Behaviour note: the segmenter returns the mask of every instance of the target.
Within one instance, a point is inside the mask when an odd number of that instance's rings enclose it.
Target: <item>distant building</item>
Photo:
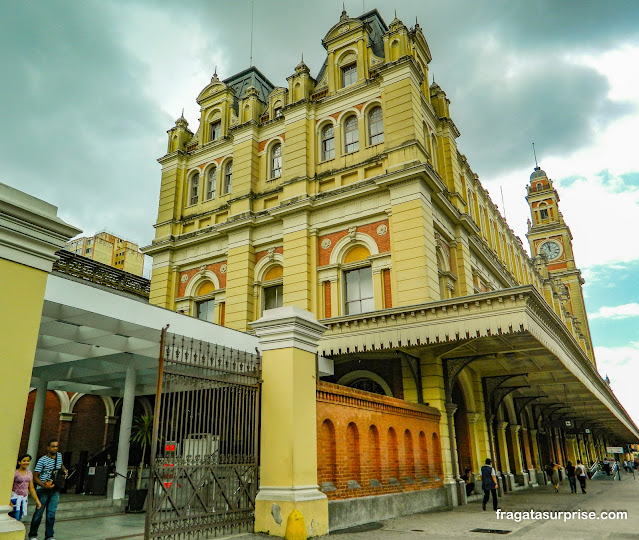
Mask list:
[[[119,269],[135,275],[142,276],[144,263],[144,254],[140,252],[137,244],[120,238],[106,231],[102,231],[91,237],[83,237],[75,239],[67,243],[65,249],[73,253]]]

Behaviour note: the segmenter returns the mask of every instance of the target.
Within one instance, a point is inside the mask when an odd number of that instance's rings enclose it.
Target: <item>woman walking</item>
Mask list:
[[[41,508],[41,503],[36,492],[33,482],[33,474],[28,468],[32,457],[28,454],[23,454],[18,460],[13,483],[11,497],[11,503],[13,507],[12,517],[20,522],[27,514],[28,495],[30,492],[36,503],[36,508]]]

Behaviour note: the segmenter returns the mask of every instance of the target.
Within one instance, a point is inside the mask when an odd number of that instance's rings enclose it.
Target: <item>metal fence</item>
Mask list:
[[[258,355],[169,334],[163,331],[158,373],[152,454],[145,533],[145,539],[196,539],[253,530],[255,499],[258,486],[258,431],[260,392],[260,360]]]

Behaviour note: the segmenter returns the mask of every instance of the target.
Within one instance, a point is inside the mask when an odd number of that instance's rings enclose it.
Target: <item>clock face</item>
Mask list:
[[[541,245],[539,249],[539,253],[547,257],[548,260],[554,260],[558,258],[560,254],[560,246],[556,242],[550,241],[546,241]]]

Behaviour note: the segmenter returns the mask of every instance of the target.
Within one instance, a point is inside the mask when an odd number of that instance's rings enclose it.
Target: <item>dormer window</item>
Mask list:
[[[342,80],[342,88],[355,84],[357,81],[357,65],[358,64],[354,63],[341,68]]]
[[[212,122],[210,125],[210,136],[209,141],[214,141],[221,137],[221,121],[215,121],[217,122]]]
[[[281,107],[276,107],[274,110],[274,118],[277,119],[282,117],[282,107],[280,106]]]

